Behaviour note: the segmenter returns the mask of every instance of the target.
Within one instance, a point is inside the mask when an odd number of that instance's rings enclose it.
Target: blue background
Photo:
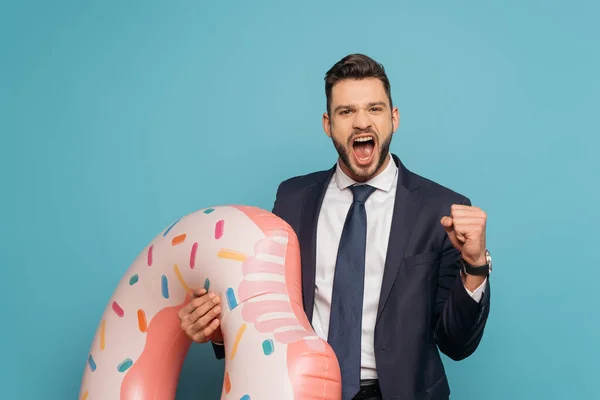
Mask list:
[[[598,112],[600,102],[599,3],[591,1],[413,2],[257,2],[157,2],[14,1],[0,6],[1,219],[0,226],[1,268],[0,399],[76,399],[90,344],[108,298],[131,261],[156,234],[181,215],[211,205],[241,203],[271,208],[278,182],[288,177],[332,166],[337,154],[320,126],[325,104],[323,77],[327,69],[347,53],[363,52],[384,63],[391,80],[394,100],[401,112],[401,125],[391,146],[410,169],[465,194],[489,213],[488,242],[494,257],[493,304],[487,331],[478,352],[459,364],[445,359],[454,399],[589,399],[597,396],[600,325],[597,290],[600,273],[597,251],[600,193],[596,155],[599,147]],[[218,399],[224,369],[207,346],[194,346],[185,362],[177,399]]]

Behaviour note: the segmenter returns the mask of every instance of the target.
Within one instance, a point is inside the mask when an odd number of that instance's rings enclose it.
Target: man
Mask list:
[[[383,67],[366,55],[348,55],[331,68],[326,75],[327,110],[323,116],[324,131],[332,140],[339,155],[336,165],[331,169],[285,180],[278,188],[273,212],[291,225],[299,237],[302,259],[303,299],[305,311],[317,334],[330,343],[339,359],[343,385],[343,399],[448,399],[450,391],[439,350],[455,361],[463,359],[474,353],[480,342],[489,313],[491,258],[486,248],[486,214],[479,208],[472,206],[468,198],[409,171],[389,149],[393,134],[399,126],[399,112],[392,102],[390,86]],[[220,313],[218,297],[199,291],[199,296],[180,312],[181,326],[197,343],[212,340],[218,358],[224,357],[219,321],[215,317]],[[345,313],[349,310],[363,309],[362,313]]]

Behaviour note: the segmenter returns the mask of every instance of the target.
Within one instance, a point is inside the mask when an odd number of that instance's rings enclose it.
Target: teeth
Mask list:
[[[365,142],[373,140],[373,138],[369,136],[370,137],[363,137],[355,139],[355,142]]]

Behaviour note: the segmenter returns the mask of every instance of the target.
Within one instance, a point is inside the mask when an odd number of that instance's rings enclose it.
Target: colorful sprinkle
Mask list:
[[[176,221],[164,232],[163,237],[167,235],[170,231],[179,221],[178,219],[177,221]]]
[[[210,281],[207,277],[205,280],[204,287],[204,288],[208,293],[208,291],[210,287]]]
[[[162,275],[161,282],[162,296],[167,299],[169,298],[169,294],[168,281],[166,275]]]
[[[143,310],[139,309],[137,312],[138,319],[138,323],[139,329],[141,332],[146,332],[147,330],[147,322],[145,313]]]
[[[208,208],[210,209],[206,209],[204,212],[205,214],[209,214],[213,212],[214,210],[214,208]]]
[[[236,335],[232,350],[231,359],[232,359],[232,361],[236,354],[239,344],[244,333],[246,328],[246,324],[243,324],[239,329]]]
[[[90,354],[88,359],[88,363],[90,367],[91,371],[95,371],[97,367],[92,355]]]
[[[228,288],[226,291],[226,296],[229,308],[230,308],[230,310],[236,307],[237,306],[237,302],[235,296],[235,294],[232,288]]]
[[[224,230],[224,220],[221,220],[217,222],[215,226],[215,239],[219,239],[222,237]]]
[[[178,279],[180,283],[186,292],[189,292],[190,290],[189,286],[186,283],[179,269],[177,264],[174,264],[174,272]]]
[[[242,262],[246,260],[247,256],[241,253],[229,250],[225,250],[223,249],[217,253],[218,258],[228,259],[236,261]]]
[[[139,279],[139,276],[136,274],[134,275],[130,278],[129,283],[131,285],[133,285],[137,283]]]
[[[133,363],[131,359],[128,358],[124,360],[117,366],[117,370],[120,372],[124,372],[128,369],[133,365]]]
[[[225,388],[225,392],[228,393],[231,391],[231,383],[230,379],[229,374],[227,371],[225,374],[224,382]]]
[[[175,246],[180,244],[184,242],[186,238],[186,234],[182,234],[177,236],[172,239],[172,246]]]
[[[263,341],[262,345],[263,351],[264,354],[268,356],[269,355],[271,355],[274,351],[274,345],[272,340],[270,339]]]
[[[195,242],[192,247],[191,251],[190,260],[190,268],[193,269],[195,268],[196,255],[198,247],[198,243],[196,242]]]
[[[101,321],[100,332],[100,349],[103,351],[105,348],[105,332],[106,322],[104,319]]]
[[[148,250],[148,262],[147,260],[148,266],[151,266],[153,262],[153,245],[151,245]]]
[[[239,399],[242,400],[251,400],[250,396],[246,394],[244,395]]]
[[[88,391],[85,391],[82,396],[81,399],[82,400],[86,400],[88,396]]]
[[[124,316],[124,312],[123,310],[115,300],[112,304],[112,309],[119,317],[123,317]]]

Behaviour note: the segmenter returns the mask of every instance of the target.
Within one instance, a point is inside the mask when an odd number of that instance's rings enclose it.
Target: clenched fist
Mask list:
[[[223,342],[222,333],[220,327],[220,321],[218,317],[221,311],[219,304],[221,299],[213,293],[209,293],[204,289],[196,289],[193,294],[194,298],[178,312],[178,316],[180,320],[180,326],[189,338],[198,343],[204,343],[210,340],[217,342]]]
[[[451,211],[450,216],[445,216],[441,219],[441,223],[444,227],[453,245],[460,251],[462,256],[465,261],[472,265],[485,265],[487,261],[485,256],[486,248],[486,226],[487,216],[485,212],[478,207],[456,204],[451,206]]]

